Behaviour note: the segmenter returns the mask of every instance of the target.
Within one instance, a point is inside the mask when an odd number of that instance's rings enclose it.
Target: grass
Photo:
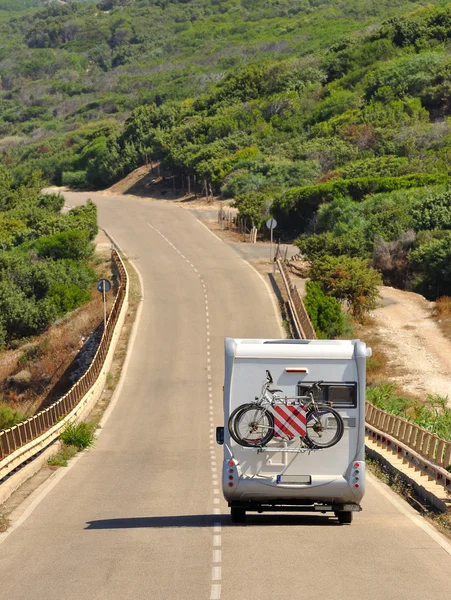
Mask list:
[[[90,422],[81,422],[79,423],[69,423],[60,436],[61,441],[68,446],[72,446],[76,447],[78,451],[91,447],[95,441],[95,435],[96,423]]]
[[[47,462],[49,466],[62,467],[66,467],[68,464],[68,460],[77,454],[78,450],[77,446],[63,444],[63,445],[60,451],[50,457]]]
[[[82,422],[78,423],[69,423],[59,437],[62,442],[62,446],[60,450],[49,458],[47,462],[49,466],[60,467],[66,467],[70,458],[76,455],[78,452],[90,447],[94,444],[95,440],[94,433],[97,427],[97,422]]]
[[[396,385],[392,383],[380,383],[368,386],[366,397],[368,401],[377,407],[390,413],[404,418],[414,423],[444,439],[451,441],[451,409],[448,405],[448,397],[429,394],[423,401],[416,398],[410,398],[399,393]]]
[[[437,300],[434,308],[433,315],[445,336],[449,339],[451,339],[451,297],[444,296]]]
[[[1,533],[7,530],[9,524],[9,520],[1,513],[0,514],[0,533]]]

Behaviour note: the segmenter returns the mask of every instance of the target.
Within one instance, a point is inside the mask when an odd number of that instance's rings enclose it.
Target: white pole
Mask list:
[[[102,282],[103,299],[104,317],[104,337],[106,334],[106,303],[105,286],[105,282]]]
[[[271,227],[270,234],[270,262],[272,262],[272,254],[273,236],[273,230]]]

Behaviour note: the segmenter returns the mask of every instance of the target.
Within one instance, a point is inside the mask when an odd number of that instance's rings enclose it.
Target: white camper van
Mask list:
[[[226,338],[225,343],[224,419],[224,426],[217,428],[217,441],[224,447],[223,476],[223,492],[231,510],[232,522],[244,522],[247,511],[308,511],[333,512],[341,523],[351,523],[353,512],[361,510],[360,503],[365,491],[364,433],[365,415],[366,358],[371,356],[371,350],[360,340],[275,340]],[[238,443],[230,433],[230,416],[239,413],[238,407],[254,403],[260,396],[265,379],[270,382],[277,396],[286,404],[304,401],[285,399],[302,397],[317,382],[321,382],[318,391],[323,406],[330,406],[333,412],[338,413],[342,429],[331,447],[317,447],[286,423],[268,442],[256,442],[249,445]]]

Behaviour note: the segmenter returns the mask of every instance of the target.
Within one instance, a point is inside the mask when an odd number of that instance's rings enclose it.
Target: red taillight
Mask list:
[[[229,461],[229,466],[234,467],[235,465],[236,464],[232,461]]]
[[[229,482],[228,486],[229,484],[229,487],[233,487],[234,483],[233,482]]]
[[[355,468],[359,468],[360,467],[360,463],[356,462],[354,465]]]
[[[229,480],[233,480],[233,476],[231,475],[229,475]]]
[[[354,486],[355,488],[359,488],[359,484],[357,482]]]

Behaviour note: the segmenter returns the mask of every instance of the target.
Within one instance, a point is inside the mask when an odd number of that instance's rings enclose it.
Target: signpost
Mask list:
[[[273,218],[272,217],[266,221],[266,225],[269,230],[270,228],[270,262],[272,262],[273,250],[272,251],[273,241],[273,231],[277,225],[277,221]]]
[[[104,335],[106,332],[106,293],[110,291],[112,286],[110,281],[107,279],[100,279],[97,283],[97,290],[101,293],[103,297],[104,317]]]

